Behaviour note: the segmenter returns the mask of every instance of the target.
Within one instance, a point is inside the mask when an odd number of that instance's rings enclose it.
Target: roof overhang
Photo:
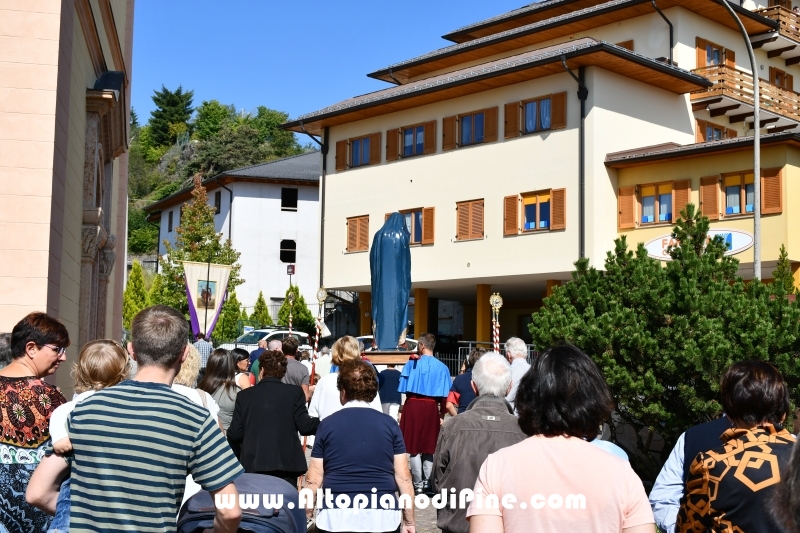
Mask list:
[[[718,155],[733,152],[752,150],[753,144],[753,136],[710,142],[685,145],[666,144],[607,154],[605,161],[606,168],[620,169],[670,161],[675,161],[696,158],[711,155]],[[782,145],[791,145],[800,149],[800,134],[788,132],[762,135],[760,139],[762,147]]]
[[[395,87],[347,100],[283,124],[283,129],[320,135],[324,128],[404,110],[458,97],[557,74],[564,73],[562,58],[570,69],[594,66],[679,94],[710,88],[712,83],[703,77],[638,54],[606,42],[587,38],[544,48]]]
[[[287,185],[302,186],[310,186],[319,187],[319,180],[282,179],[258,177],[252,177],[236,175],[229,175],[224,173],[213,178],[206,179],[201,183],[209,192],[234,182],[244,182]],[[187,202],[192,198],[193,185],[184,188],[158,201],[144,207],[144,211],[151,214],[148,220],[154,215],[166,209]]]
[[[444,35],[443,38],[457,43],[463,43],[522,26],[538,22],[603,3],[603,0],[551,0],[533,4],[474,24],[469,25]],[[658,0],[658,7],[663,10],[678,5],[682,6],[701,15],[711,18],[717,22],[738,31],[738,26],[724,7],[716,0],[684,0],[677,2],[673,0]],[[756,29],[761,24],[759,20],[764,18],[742,7],[738,3],[728,2],[742,20],[748,33],[752,35],[770,30]],[[652,6],[651,0],[646,0],[646,3]]]
[[[601,25],[608,25],[655,12],[651,0],[612,0],[602,3],[594,2],[590,5],[580,9],[525,25],[516,25],[510,29],[437,50],[368,74],[369,77],[393,83],[397,80],[402,84],[408,80],[432,72],[498,54],[592,30]],[[715,0],[659,0],[658,4],[661,9],[679,6],[707,17],[738,31],[738,27],[725,8]],[[748,32],[752,34],[761,34],[778,30],[777,22],[735,5]]]

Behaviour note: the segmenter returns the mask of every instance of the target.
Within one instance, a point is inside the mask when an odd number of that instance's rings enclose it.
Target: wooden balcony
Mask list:
[[[751,37],[751,41],[754,48],[760,48],[766,51],[769,58],[780,57],[785,60],[786,66],[800,64],[800,15],[780,5],[756,10],[757,14],[780,23],[778,31],[760,34]]]
[[[753,79],[751,73],[722,65],[716,65],[693,70],[692,72],[706,78],[714,84],[710,89],[692,92],[690,98],[694,111],[708,109],[712,117],[727,116],[731,124],[743,122],[752,122],[754,113],[753,96]],[[760,78],[760,128],[767,128],[770,134],[793,129],[800,125],[800,94],[777,86]]]

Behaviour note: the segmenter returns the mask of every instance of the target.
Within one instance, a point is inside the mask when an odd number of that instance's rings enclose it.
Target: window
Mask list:
[[[779,87],[788,90],[793,91],[793,76],[781,70],[774,67],[770,67],[769,70],[770,82]]]
[[[403,147],[402,157],[409,157],[417,155],[422,155],[424,152],[424,126],[419,125],[402,129]]]
[[[463,241],[463,240],[482,239],[484,235],[484,201],[481,199],[470,201],[457,203],[457,231],[456,240]]]
[[[722,64],[723,56],[723,49],[717,45],[712,44],[714,43],[706,42],[706,66],[711,66],[718,65]]]
[[[410,234],[410,244],[434,244],[434,217],[435,207],[398,211],[404,218],[406,227]],[[386,213],[386,219],[388,219],[391,213]]]
[[[298,188],[281,188],[281,211],[297,211],[298,203]]]
[[[725,209],[724,214],[727,216],[751,213],[754,213],[754,177],[752,173],[746,174],[729,175],[724,177],[723,181],[725,204]]]
[[[170,211],[168,214],[168,232],[172,232],[173,230],[173,221],[174,211]]]
[[[672,221],[672,183],[664,183],[660,184],[640,186],[641,218],[641,224],[663,223]]]
[[[280,245],[280,258],[281,262],[286,263],[296,263],[296,241],[292,240],[281,240]]]
[[[214,195],[214,202],[215,214],[220,214],[221,210],[221,191],[217,191]]]
[[[480,112],[467,115],[463,115],[459,117],[460,129],[460,146],[465,146],[484,142],[484,112]]]
[[[356,167],[370,164],[369,163],[370,145],[370,137],[363,137],[365,138],[355,139],[350,141],[351,149],[351,154],[350,167]]]
[[[534,100],[523,102],[523,113],[524,117],[523,132],[528,133],[549,130],[551,127],[551,97],[545,97]]]
[[[370,165],[379,164],[381,156],[381,133],[377,132],[366,136],[337,141],[335,145],[336,149],[335,158],[335,168],[337,172],[345,170],[349,168]]]
[[[566,229],[566,189],[553,189],[508,196],[504,198],[504,236],[537,231]]]
[[[347,243],[346,252],[352,252],[367,251],[369,246],[369,216],[360,216],[347,219]]]
[[[697,119],[696,122],[696,142],[709,142],[738,137],[735,129],[726,128],[723,126],[706,121]]]
[[[504,135],[506,139],[526,134],[566,128],[566,99],[567,93],[563,92],[538,97],[531,99],[505,104],[505,122]]]
[[[696,37],[696,58],[697,68],[717,66],[723,66],[735,68],[735,54],[733,50],[728,49],[702,38]]]

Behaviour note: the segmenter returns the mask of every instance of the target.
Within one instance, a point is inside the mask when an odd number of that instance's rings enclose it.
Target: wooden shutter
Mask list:
[[[711,220],[719,220],[720,216],[719,207],[720,187],[719,180],[719,176],[711,176],[701,178],[700,183],[700,213]]]
[[[358,251],[364,251],[368,250],[369,246],[369,216],[359,218],[358,235]]]
[[[381,133],[377,132],[369,135],[370,143],[370,149],[369,164],[372,165],[380,164],[381,156]]]
[[[436,152],[436,121],[430,121],[425,123],[424,124],[424,142],[423,153],[427,155],[428,154],[432,154]]]
[[[618,226],[620,229],[635,228],[636,224],[637,203],[636,200],[636,187],[623,187],[619,189],[618,204]]]
[[[456,146],[456,117],[453,116],[443,118],[443,133],[442,131],[443,138],[442,151],[454,150]]]
[[[706,40],[698,37],[696,39],[696,68],[702,68],[706,66]]]
[[[769,77],[768,82],[771,84],[775,84],[775,68],[770,66],[769,69]]]
[[[551,213],[550,230],[562,230],[566,229],[566,191],[565,187],[560,189],[553,189],[551,192]]]
[[[504,197],[504,228],[503,232],[504,236],[515,235],[519,234],[519,206],[520,200],[519,195],[513,195]]]
[[[470,202],[457,203],[457,229],[456,240],[464,240],[469,239],[470,231]]]
[[[726,128],[726,138],[730,139],[732,138],[736,138],[738,135],[737,131],[733,129],[728,128],[727,130]]]
[[[725,49],[724,53],[725,61],[725,66],[729,68],[736,68],[735,56],[735,52],[729,49]]]
[[[672,208],[673,218],[673,222],[677,219],[681,211],[685,209],[690,200],[691,182],[690,180],[681,180],[673,182],[673,204]]]
[[[475,239],[482,238],[484,233],[484,205],[483,200],[476,200],[471,203],[470,224],[470,238]]]
[[[434,237],[435,207],[422,208],[422,233],[421,244],[426,245],[434,243]]]
[[[520,134],[519,122],[520,116],[520,102],[514,102],[505,104],[504,113],[504,135],[505,139],[518,137]]]
[[[484,109],[484,142],[495,142],[498,138],[498,107],[494,107],[490,108]]]
[[[793,91],[793,75],[787,73],[786,75],[785,73],[786,81],[786,87],[789,91]]]
[[[762,170],[761,183],[761,210],[762,214],[777,214],[782,212],[782,175],[780,167],[772,169],[766,169]]]
[[[701,143],[706,142],[706,122],[698,119],[696,122],[696,143]]]
[[[359,220],[356,218],[352,218],[347,220],[347,242],[346,251],[351,252],[356,251],[358,244],[358,236]]]
[[[347,152],[348,140],[336,141],[335,168],[336,171],[342,171],[347,169]]]
[[[634,41],[632,40],[628,40],[615,44],[618,46],[626,49],[632,51],[634,50]]]
[[[551,97],[551,129],[562,129],[566,128],[567,124],[566,105],[567,95],[566,91],[561,93],[553,94]]]
[[[392,129],[386,131],[386,162],[399,160],[399,145],[400,129]]]

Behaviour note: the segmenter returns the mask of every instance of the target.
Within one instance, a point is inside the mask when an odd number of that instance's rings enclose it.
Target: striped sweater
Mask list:
[[[209,491],[220,489],[244,472],[216,423],[204,408],[195,404],[166,385],[146,382],[125,381],[120,384],[98,392],[75,408],[69,422],[69,432],[74,451],[71,475],[71,530],[75,532],[135,531],[140,533],[176,531],[176,518],[183,495],[187,474],[191,474],[196,482]]]

